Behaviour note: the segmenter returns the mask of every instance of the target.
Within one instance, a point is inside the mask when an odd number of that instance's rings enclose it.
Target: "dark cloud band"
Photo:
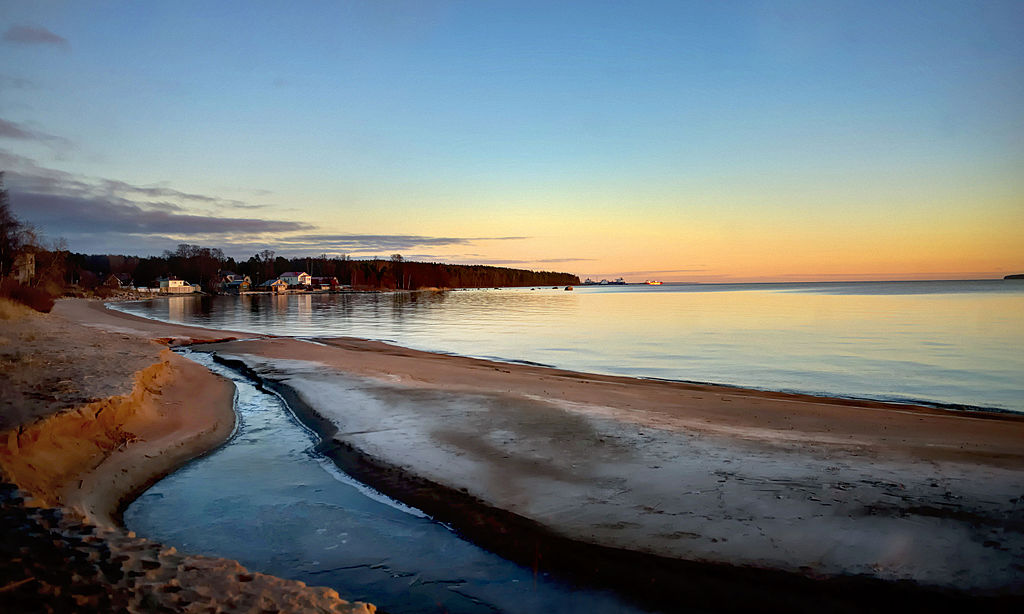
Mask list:
[[[57,144],[69,146],[71,142],[64,138],[31,129],[21,124],[0,118],[0,138],[28,141],[35,141],[53,145]]]
[[[261,234],[271,232],[292,232],[312,229],[310,225],[297,222],[248,218],[238,218],[184,214],[165,209],[148,207],[79,196],[12,191],[11,200],[17,214],[26,220],[43,228],[50,234],[117,233],[136,234],[209,235]]]
[[[428,247],[467,245],[478,241],[515,240],[525,239],[527,237],[434,237],[418,235],[388,234],[306,234],[282,238],[281,245],[296,249],[301,248],[334,252],[391,252]]]

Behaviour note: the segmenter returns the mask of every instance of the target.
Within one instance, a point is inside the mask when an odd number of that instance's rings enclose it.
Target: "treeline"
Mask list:
[[[96,287],[112,276],[132,280],[136,286],[153,286],[157,278],[173,276],[212,290],[224,272],[250,276],[254,286],[277,277],[286,272],[305,272],[315,277],[337,278],[339,284],[359,289],[403,289],[517,286],[579,285],[579,278],[573,274],[477,265],[463,265],[409,261],[396,254],[387,259],[358,260],[345,257],[316,257],[284,258],[266,249],[245,260],[238,260],[224,255],[219,249],[181,243],[177,249],[154,257],[135,257],[119,255],[89,255],[73,253],[67,256],[68,282],[87,288]]]

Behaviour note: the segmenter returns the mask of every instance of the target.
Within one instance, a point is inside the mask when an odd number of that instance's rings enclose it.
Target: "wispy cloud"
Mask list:
[[[703,273],[709,270],[705,267],[701,266],[699,268],[679,269],[648,270],[632,271],[625,271],[614,273],[618,276],[634,276],[662,274],[693,273]]]
[[[35,89],[37,86],[33,81],[29,79],[0,74],[0,88],[11,89],[24,89],[22,90]]]
[[[128,204],[140,203],[167,208],[179,209],[196,204],[216,209],[226,208],[251,210],[268,208],[272,205],[249,203],[234,199],[228,199],[217,196],[184,191],[173,188],[164,183],[141,185],[105,178],[89,178],[41,166],[36,160],[0,148],[0,168],[9,170],[16,174],[22,189],[29,191],[101,198]],[[0,138],[4,133],[4,123],[11,124],[0,119]],[[13,125],[13,130],[22,130],[23,126]]]
[[[24,128],[20,125],[0,118],[0,138],[4,138],[24,140],[32,140],[36,138],[36,134]]]
[[[176,190],[165,185],[136,185],[121,181],[108,179],[102,179],[99,183],[100,187],[111,194],[131,195],[154,199],[173,199],[228,207],[248,209],[263,208],[267,205],[253,205],[232,199],[224,199],[219,197]]]
[[[227,206],[235,209],[250,210],[266,209],[271,207],[271,205],[265,204],[250,204],[235,200],[228,201],[219,201],[223,206]]]
[[[7,29],[2,38],[5,42],[20,44],[37,45],[53,45],[64,48],[68,48],[69,44],[68,40],[43,27],[38,26],[14,25]]]
[[[37,130],[31,128],[22,124],[0,118],[0,138],[7,139],[25,141],[33,141],[64,148],[70,147],[73,144],[68,139]]]
[[[516,236],[502,237],[437,237],[418,235],[396,234],[306,234],[282,238],[281,246],[296,249],[318,250],[334,253],[391,253],[427,247],[466,245],[481,241],[499,241],[520,240],[528,238]]]
[[[477,264],[501,266],[518,266],[552,264],[556,264],[592,261],[592,258],[576,258],[572,257],[558,258],[535,259],[531,260],[527,259],[497,259],[469,257],[455,259],[455,261],[464,264]]]

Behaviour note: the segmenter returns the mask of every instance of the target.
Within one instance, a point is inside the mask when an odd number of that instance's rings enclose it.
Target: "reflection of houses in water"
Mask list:
[[[166,301],[168,306],[168,321],[185,322],[186,314],[190,314],[194,310],[186,308],[192,306],[192,301],[184,297],[173,297]]]
[[[275,293],[271,295],[271,306],[273,311],[283,313],[288,310],[289,295],[285,293]]]
[[[295,308],[297,316],[297,321],[306,324],[311,323],[312,319],[312,295],[308,294],[299,294],[292,297],[295,301]]]

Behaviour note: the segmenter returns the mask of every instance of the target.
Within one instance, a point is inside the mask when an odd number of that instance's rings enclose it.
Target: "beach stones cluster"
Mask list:
[[[376,611],[373,605],[346,602],[333,589],[308,587],[304,583],[251,572],[235,561],[199,556],[188,556],[120,528],[97,527],[62,509],[26,507],[23,494],[12,484],[0,483],[0,612],[262,612],[297,611],[322,612],[368,613]]]

